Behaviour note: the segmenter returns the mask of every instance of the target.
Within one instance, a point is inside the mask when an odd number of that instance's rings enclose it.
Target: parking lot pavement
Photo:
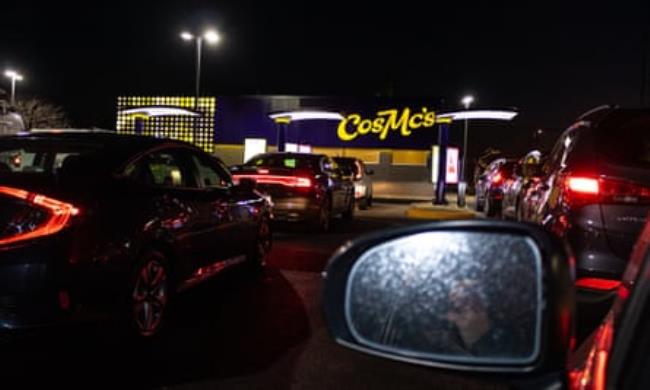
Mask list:
[[[51,330],[2,350],[0,361],[3,379],[2,388],[99,388],[240,389],[383,389],[406,388],[418,389],[447,388],[480,389],[497,387],[476,383],[471,379],[442,374],[430,369],[385,360],[346,349],[333,342],[325,327],[321,307],[321,273],[333,251],[348,240],[379,229],[403,226],[423,222],[403,218],[408,205],[377,203],[371,210],[358,212],[354,221],[336,223],[333,233],[323,234],[303,231],[300,226],[293,226],[276,232],[268,267],[263,276],[255,278],[243,269],[231,271],[179,297],[163,338],[152,345],[136,344],[119,336],[109,324],[86,325]]]

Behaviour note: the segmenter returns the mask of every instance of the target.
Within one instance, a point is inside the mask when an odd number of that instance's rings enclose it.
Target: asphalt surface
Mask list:
[[[25,388],[94,388],[247,389],[378,389],[501,388],[466,375],[450,375],[435,370],[385,360],[348,350],[334,343],[325,328],[321,311],[321,273],[331,254],[346,241],[368,232],[422,222],[403,219],[407,205],[377,204],[369,211],[359,211],[352,223],[338,223],[331,234],[315,234],[298,225],[277,232],[267,268],[262,276],[254,277],[246,269],[232,271],[180,296],[164,336],[154,344],[140,344],[124,338],[108,324],[80,325],[26,335],[18,342],[9,343],[0,353],[0,380],[2,389]]]

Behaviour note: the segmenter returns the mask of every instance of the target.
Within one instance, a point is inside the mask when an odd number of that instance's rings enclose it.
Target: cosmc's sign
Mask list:
[[[429,111],[425,106],[419,111],[413,111],[408,107],[401,110],[401,112],[397,109],[388,109],[377,112],[375,118],[364,118],[358,113],[349,114],[338,124],[337,134],[339,138],[344,141],[351,141],[360,136],[364,136],[370,134],[374,134],[378,136],[380,140],[385,140],[391,131],[399,132],[400,136],[407,137],[412,134],[412,130],[423,128],[431,128],[440,123],[451,123],[451,118],[445,118],[437,117],[435,111]]]

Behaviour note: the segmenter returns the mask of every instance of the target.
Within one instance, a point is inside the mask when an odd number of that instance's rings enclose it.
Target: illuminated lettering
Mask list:
[[[351,114],[340,122],[337,131],[338,136],[341,140],[346,141],[351,141],[355,139],[359,135],[357,132],[351,133],[347,133],[347,125],[350,121],[353,125],[357,125],[361,119],[360,115],[356,114]]]
[[[437,119],[435,112],[429,112],[427,108],[423,107],[420,112],[412,114],[412,110],[408,107],[401,110],[395,109],[390,109],[378,111],[375,119],[363,119],[360,114],[355,113],[347,116],[340,122],[337,131],[338,137],[344,141],[352,141],[358,137],[372,133],[377,134],[380,140],[385,140],[391,131],[399,132],[401,136],[406,137],[411,135],[413,130],[421,128],[429,128],[443,121]],[[348,129],[348,125],[352,125],[353,129]]]

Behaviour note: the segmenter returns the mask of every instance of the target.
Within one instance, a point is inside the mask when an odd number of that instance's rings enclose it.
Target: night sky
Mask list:
[[[517,107],[522,115],[496,138],[493,131],[481,131],[478,125],[471,135],[482,146],[492,143],[505,148],[521,147],[535,128],[545,128],[554,135],[585,110],[609,102],[632,107],[640,104],[644,39],[650,29],[650,2],[622,3],[551,6],[549,2],[511,6],[491,4],[455,6],[409,1],[355,3],[305,2],[285,6],[276,1],[254,2],[183,1],[167,2],[83,2],[82,6],[57,2],[3,2],[0,18],[0,68],[12,67],[24,73],[26,80],[19,85],[19,96],[40,96],[63,106],[76,126],[114,127],[116,95],[193,94],[194,72],[194,50],[177,36],[181,30],[215,26],[224,38],[219,46],[205,50],[202,92],[208,95],[233,94],[306,94],[313,95],[443,97],[448,108],[454,108],[464,93],[474,93],[479,107]],[[8,80],[3,78],[0,87],[8,89]]]

